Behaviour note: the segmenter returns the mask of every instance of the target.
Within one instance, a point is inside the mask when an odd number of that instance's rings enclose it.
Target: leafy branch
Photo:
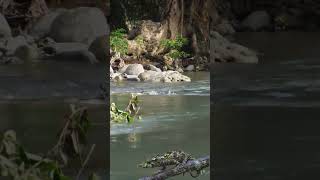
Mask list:
[[[137,98],[139,97],[132,94],[131,93],[131,98],[129,101],[127,106],[125,110],[121,110],[120,107],[119,109],[115,103],[111,103],[110,110],[110,118],[112,123],[133,123],[136,118],[140,119],[141,118],[138,114],[140,110],[140,104],[139,106],[140,100]]]
[[[120,28],[111,32],[110,37],[110,44],[112,51],[119,54],[119,55],[123,55],[127,53],[128,51],[128,40],[126,38],[126,30],[122,28]]]
[[[77,178],[78,180],[96,145],[92,145],[89,153],[85,157],[85,161],[82,161],[82,156],[86,154],[83,151],[86,141],[86,135],[90,126],[90,123],[88,119],[87,108],[77,108],[71,104],[71,114],[65,117],[66,122],[59,135],[58,143],[44,156],[28,153],[21,144],[17,141],[16,133],[12,130],[6,131],[3,136],[0,146],[0,176],[5,177],[22,180],[71,180],[72,178],[64,175],[62,169],[68,162],[68,159],[73,158],[79,158],[81,162],[81,168],[78,173]],[[98,175],[92,174],[89,180],[95,180],[99,179]],[[60,162],[62,158],[63,163]]]
[[[177,59],[184,58],[189,56],[190,55],[182,50],[182,49],[187,43],[188,45],[188,39],[181,36],[179,36],[174,39],[164,39],[160,41],[160,45],[165,48],[169,50],[168,56],[172,58],[173,59]]]

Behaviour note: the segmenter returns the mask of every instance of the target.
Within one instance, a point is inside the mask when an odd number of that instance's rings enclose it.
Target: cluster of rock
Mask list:
[[[150,64],[144,66],[141,64],[127,64],[129,65],[125,65],[121,68],[115,72],[113,68],[110,65],[110,79],[114,81],[121,81],[125,80],[132,81],[155,82],[190,82],[191,80],[190,78],[184,75],[177,71],[173,71],[169,70],[167,71],[163,71],[160,69]]]
[[[0,13],[0,63],[20,63],[28,60],[35,61],[42,60],[47,58],[59,60],[75,60],[77,61],[81,59],[92,62],[106,61],[109,54],[108,40],[109,28],[105,15],[100,9],[92,7],[78,7],[80,8],[68,9],[54,9],[34,22],[29,25],[25,32],[13,37],[11,30],[4,16]]]
[[[126,57],[122,57],[128,62],[136,60],[143,62],[150,62],[154,63],[158,66],[160,66],[163,71],[169,70],[181,72],[185,71],[206,70],[208,69],[208,58],[205,56],[197,56],[178,59],[174,59],[168,56],[169,50],[162,46],[161,45],[161,40],[166,39],[168,35],[166,31],[166,28],[162,26],[160,22],[156,22],[149,20],[141,20],[140,25],[128,32],[128,53],[130,56]]]
[[[229,10],[232,9],[233,19],[239,22],[234,27],[240,31],[278,31],[291,29],[302,30],[311,30],[315,31],[320,29],[319,19],[320,17],[320,1],[316,0],[251,0],[232,0],[228,2],[224,2],[225,5],[229,3]]]

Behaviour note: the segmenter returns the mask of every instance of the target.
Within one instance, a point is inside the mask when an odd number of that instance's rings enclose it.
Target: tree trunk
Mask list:
[[[183,26],[183,21],[182,12],[184,11],[184,7],[181,6],[182,4],[180,0],[168,0],[167,7],[165,11],[164,18],[163,16],[164,20],[163,23],[166,28],[168,36],[167,38],[175,38],[182,33],[182,29],[181,26]]]
[[[180,35],[185,36],[191,39],[190,45],[195,54],[202,56],[208,56],[209,50],[209,44],[210,18],[216,18],[212,21],[216,21],[218,17],[215,7],[215,0],[193,0],[189,1],[179,0],[168,0],[166,9],[163,18],[162,23],[166,29],[167,33],[167,37],[172,39]]]

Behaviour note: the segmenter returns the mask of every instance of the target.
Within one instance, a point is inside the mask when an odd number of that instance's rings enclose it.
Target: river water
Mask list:
[[[242,44],[250,47],[264,54],[259,64],[214,64],[212,75],[214,87],[212,113],[213,130],[211,129],[214,139],[212,145],[215,158],[215,171],[214,176],[216,180],[229,180],[250,179],[254,180],[269,179],[307,179],[315,175],[320,176],[320,133],[319,129],[320,95],[320,60],[320,33],[282,32],[284,33],[240,33],[236,35],[236,40]]]
[[[111,84],[111,93],[112,91],[111,101],[116,103],[124,108],[128,102],[130,92],[140,94],[142,119],[131,125],[111,125],[110,135],[111,133],[110,146],[111,168],[110,172],[111,176],[111,180],[131,180],[150,175],[158,169],[148,169],[138,168],[137,165],[148,158],[157,153],[163,153],[172,150],[183,150],[191,154],[195,157],[200,157],[210,154],[210,100],[209,95],[210,91],[209,78],[209,73],[201,73],[192,73],[186,74],[194,80],[190,83],[176,83],[170,84],[156,83],[152,84],[144,83],[137,83]],[[192,177],[186,174],[185,176],[178,176],[171,179],[183,180],[192,179]],[[196,179],[210,180],[210,174],[204,171],[204,175]]]

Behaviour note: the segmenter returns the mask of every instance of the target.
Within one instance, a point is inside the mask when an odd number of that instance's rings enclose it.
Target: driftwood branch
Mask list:
[[[208,156],[200,158],[193,160],[191,160],[184,164],[179,165],[171,169],[165,170],[157,174],[150,176],[141,178],[138,180],[164,180],[170,177],[176,176],[187,172],[199,171],[207,167],[209,167],[210,161],[210,157]]]

